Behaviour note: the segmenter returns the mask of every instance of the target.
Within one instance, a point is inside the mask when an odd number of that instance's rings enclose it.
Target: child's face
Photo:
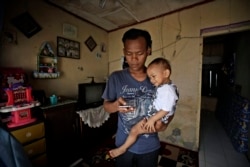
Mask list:
[[[161,85],[169,82],[170,71],[167,69],[165,69],[160,65],[153,64],[151,65],[147,68],[147,74],[150,79],[150,81],[153,85],[157,87]]]

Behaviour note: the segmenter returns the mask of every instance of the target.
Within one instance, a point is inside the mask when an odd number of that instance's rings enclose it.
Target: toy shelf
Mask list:
[[[57,66],[58,62],[57,57],[54,53],[52,49],[52,48],[48,42],[44,42],[41,46],[37,58],[37,70],[33,72],[33,78],[38,78],[51,79],[60,77],[60,72],[58,72]]]
[[[0,110],[1,113],[5,113],[17,111],[28,109],[38,106],[40,106],[40,102],[38,101],[32,101],[34,102],[19,104],[21,105],[13,105],[1,107]]]

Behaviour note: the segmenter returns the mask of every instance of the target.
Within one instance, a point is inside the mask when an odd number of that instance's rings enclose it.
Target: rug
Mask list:
[[[198,152],[197,152],[183,148],[170,144],[163,142],[161,142],[161,148],[160,152],[159,159],[158,167],[199,167]]]
[[[197,152],[176,146],[168,143],[162,142],[161,143],[161,147],[160,151],[158,167],[199,167],[198,152]],[[115,163],[114,160],[108,158],[107,155],[107,151],[114,147],[105,147],[98,149],[98,150],[92,158],[88,159],[91,161],[82,160],[75,164],[70,166],[71,167],[115,167]]]

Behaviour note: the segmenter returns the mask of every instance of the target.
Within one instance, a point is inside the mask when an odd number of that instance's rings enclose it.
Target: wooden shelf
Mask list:
[[[52,79],[60,77],[60,72],[52,73],[43,73],[45,72],[40,73],[36,71],[33,72],[33,77],[35,78],[48,79]]]
[[[58,78],[60,77],[60,73],[57,68],[57,64],[58,62],[57,57],[54,53],[51,46],[48,42],[43,42],[40,48],[37,58],[37,70],[33,72],[33,78],[49,79],[53,79]]]

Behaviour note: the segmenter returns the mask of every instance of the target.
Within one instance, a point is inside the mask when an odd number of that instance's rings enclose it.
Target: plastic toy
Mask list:
[[[31,123],[37,120],[35,119],[37,118],[32,118],[31,112],[31,108],[35,107],[40,105],[40,102],[36,101],[34,101],[31,94],[32,90],[32,88],[30,87],[25,87],[21,85],[23,84],[18,83],[17,84],[13,84],[10,88],[6,88],[5,91],[7,95],[8,99],[7,103],[6,101],[6,106],[0,108],[0,112],[5,113],[11,112],[11,120],[7,125],[9,128],[14,127],[15,127]]]

